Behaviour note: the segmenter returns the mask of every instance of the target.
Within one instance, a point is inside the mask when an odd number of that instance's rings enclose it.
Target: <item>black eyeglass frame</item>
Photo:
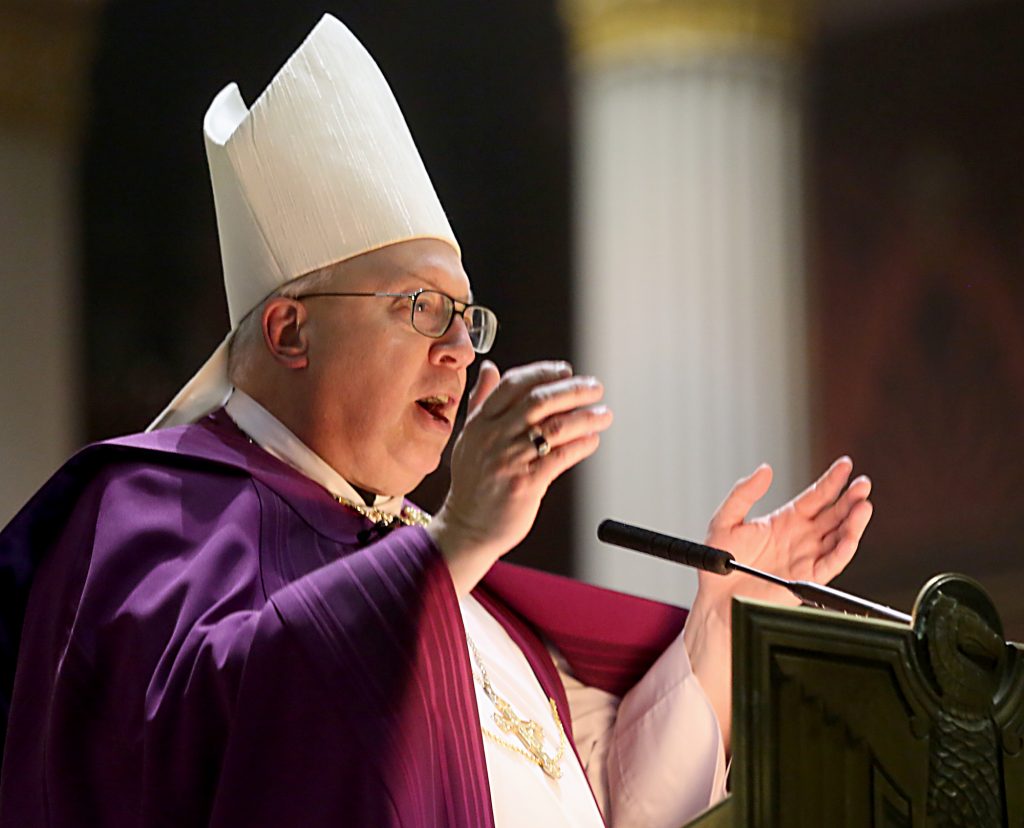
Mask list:
[[[466,321],[466,312],[474,310],[484,311],[493,321],[493,332],[485,348],[473,346],[475,352],[483,354],[488,352],[492,346],[499,326],[497,316],[491,309],[481,305],[462,302],[441,291],[431,288],[422,288],[409,292],[314,292],[292,297],[297,300],[322,297],[376,297],[409,299],[411,303],[410,323],[416,332],[429,338],[437,339],[443,337],[449,330],[456,314],[460,315]],[[443,330],[436,334],[426,333],[416,325],[416,300],[422,293],[434,293],[448,300],[451,310]],[[470,330],[468,321],[466,330]]]

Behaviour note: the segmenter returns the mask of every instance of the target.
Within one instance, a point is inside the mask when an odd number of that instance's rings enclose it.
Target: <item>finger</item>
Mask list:
[[[496,365],[490,360],[484,360],[481,364],[476,382],[469,396],[467,413],[471,415],[477,411],[491,395],[499,384],[501,377],[500,372]]]
[[[550,416],[534,426],[553,448],[589,434],[606,431],[613,421],[613,414],[607,406],[599,405],[590,407],[580,408]]]
[[[713,515],[710,526],[715,527],[731,527],[742,523],[755,503],[769,490],[773,474],[771,467],[764,462],[749,475],[736,482],[729,493]]]
[[[854,507],[860,502],[865,500],[870,496],[871,488],[871,481],[867,476],[861,475],[850,483],[839,499],[832,506],[821,510],[813,520],[813,524],[819,537],[824,537],[838,527],[849,515]]]
[[[835,460],[822,476],[793,500],[795,510],[803,515],[812,517],[816,515],[824,508],[835,501],[852,472],[853,465],[850,457],[844,456]]]
[[[604,389],[602,384],[593,376],[581,376],[567,378],[534,386],[508,413],[508,427],[516,431],[521,430],[523,422],[528,427],[537,425],[554,415],[571,411],[597,402],[603,397]]]
[[[503,414],[535,386],[567,377],[572,376],[572,367],[564,361],[546,361],[509,369],[505,374],[498,386],[481,407],[481,413],[488,418],[496,418]]]
[[[607,430],[613,420],[613,413],[606,406],[596,406],[592,408],[586,408],[548,418],[543,423],[515,436],[512,441],[513,450],[509,457],[513,462],[518,461],[532,462],[538,455],[538,447],[534,441],[532,432],[536,429],[546,442],[551,450],[580,438]]]
[[[600,435],[595,433],[584,436],[558,447],[545,457],[535,459],[531,465],[531,470],[534,476],[543,480],[547,486],[563,473],[593,454],[600,445]]]
[[[826,538],[824,542],[825,551],[813,565],[813,579],[819,583],[827,583],[843,571],[854,555],[873,513],[873,505],[870,501],[864,500],[854,505],[846,521]]]

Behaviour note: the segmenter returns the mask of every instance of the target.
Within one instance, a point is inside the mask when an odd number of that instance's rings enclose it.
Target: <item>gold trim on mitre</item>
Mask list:
[[[808,38],[812,8],[811,0],[560,0],[562,15],[568,26],[574,61],[585,66],[615,62],[648,61],[722,49],[754,48],[793,53],[800,51]]]

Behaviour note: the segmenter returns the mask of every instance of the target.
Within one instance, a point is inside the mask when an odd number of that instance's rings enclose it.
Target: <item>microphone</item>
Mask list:
[[[687,566],[726,576],[735,570],[785,588],[804,603],[848,613],[859,614],[909,624],[913,621],[911,616],[894,609],[833,588],[807,581],[792,581],[737,562],[729,552],[617,521],[605,519],[599,524],[597,535],[601,541],[647,554]]]
[[[677,538],[617,521],[606,519],[601,522],[598,528],[597,535],[601,541],[665,559],[690,567],[725,575],[730,573],[730,564],[735,558],[728,552],[687,540]]]

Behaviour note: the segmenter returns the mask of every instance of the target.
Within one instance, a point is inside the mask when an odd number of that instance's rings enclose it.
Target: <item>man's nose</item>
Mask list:
[[[456,314],[453,318],[450,326],[444,335],[434,341],[430,351],[430,359],[434,364],[457,368],[465,368],[473,362],[476,355],[471,342],[465,321],[461,314]]]

